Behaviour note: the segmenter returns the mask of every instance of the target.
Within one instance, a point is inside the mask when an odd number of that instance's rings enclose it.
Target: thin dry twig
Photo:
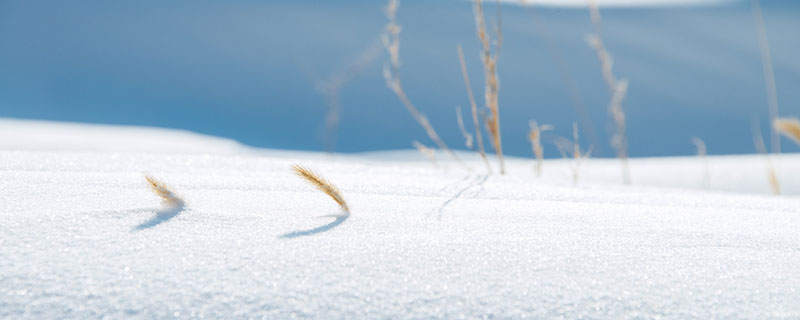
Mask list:
[[[765,157],[766,161],[766,165],[768,181],[772,191],[774,195],[779,195],[781,192],[780,184],[773,163],[765,145],[758,122],[754,119],[752,127],[754,144],[757,151]]]
[[[537,176],[542,177],[543,157],[543,147],[541,143],[541,136],[543,132],[548,131],[553,129],[554,127],[550,125],[543,125],[539,126],[535,120],[531,120],[529,123],[530,126],[529,139],[532,145],[532,149],[537,161],[536,168]]]
[[[342,71],[331,75],[326,80],[319,82],[316,86],[318,92],[322,93],[325,99],[326,109],[324,136],[323,138],[326,151],[332,153],[335,151],[338,127],[339,127],[341,110],[340,97],[340,93],[343,87],[351,80],[361,73],[378,55],[381,48],[380,43],[376,41],[367,48],[353,61]]]
[[[586,41],[595,51],[601,66],[602,74],[609,91],[611,97],[609,105],[609,111],[615,124],[615,131],[611,139],[611,143],[617,153],[617,157],[621,160],[622,166],[622,179],[625,184],[631,184],[630,171],[627,158],[627,153],[628,145],[626,133],[626,119],[622,104],[627,92],[628,82],[626,79],[617,79],[613,72],[613,59],[605,48],[602,38],[600,23],[600,15],[599,10],[594,0],[589,0],[589,9],[592,23],[594,27],[594,32],[586,37]]]
[[[438,167],[438,165],[435,158],[435,154],[434,150],[417,141],[412,141],[412,145],[422,154],[427,158],[430,160],[434,167]]]
[[[478,151],[485,163],[488,173],[492,173],[492,170],[485,153],[481,128],[477,110],[477,106],[471,86],[462,49],[460,44],[457,49],[463,78],[464,78],[466,88],[471,107],[471,111],[475,130],[475,136],[478,147]]]
[[[796,118],[778,118],[773,121],[774,130],[779,132],[789,138],[793,140],[800,146],[800,121]]]
[[[505,167],[503,157],[499,115],[499,103],[498,99],[499,83],[496,70],[497,60],[497,51],[502,43],[502,34],[498,23],[498,40],[495,45],[495,51],[493,55],[491,45],[491,39],[486,30],[485,17],[484,19],[483,5],[481,0],[475,0],[475,15],[477,34],[482,46],[481,56],[484,68],[485,80],[485,103],[490,112],[487,119],[486,124],[487,130],[490,135],[492,144],[497,154],[500,165],[500,173],[505,175]]]
[[[292,168],[297,175],[313,185],[320,191],[324,193],[334,200],[345,213],[349,214],[350,212],[349,206],[343,197],[339,189],[322,176],[303,166],[294,164]]]
[[[574,186],[577,186],[579,177],[580,167],[583,161],[589,158],[592,151],[591,146],[584,154],[580,149],[579,132],[577,123],[573,123],[573,142],[563,137],[554,141],[561,154],[564,159],[571,158],[568,155],[570,149],[572,149],[571,156],[574,160],[573,164],[570,167],[573,177],[573,182]]]
[[[409,99],[404,90],[400,79],[398,73],[400,65],[399,56],[399,35],[401,31],[401,26],[397,23],[396,16],[399,4],[399,0],[390,0],[385,8],[385,14],[388,19],[384,34],[381,36],[385,48],[390,58],[390,64],[384,66],[383,73],[387,86],[392,90],[420,126],[424,129],[431,140],[442,150],[451,155],[453,159],[469,170],[471,170],[446,144],[440,137],[430,123],[427,117],[418,110]]]
[[[461,110],[461,106],[457,107],[456,108],[456,113],[458,126],[465,140],[465,146],[470,150],[474,149],[473,141],[473,137],[472,136],[466,129],[464,124],[463,117]]]
[[[776,85],[769,44],[762,12],[760,5],[759,0],[751,0],[752,13],[757,29],[757,34],[763,70],[763,76],[767,93],[768,110],[771,123],[774,122],[779,118],[779,110]],[[777,130],[774,128],[770,132],[772,153],[781,153],[781,148],[780,141]]]
[[[157,180],[151,176],[146,174],[145,178],[152,192],[158,196],[161,200],[163,205],[174,207],[175,206],[180,206],[184,204],[184,200],[179,196],[169,187],[165,184]]]

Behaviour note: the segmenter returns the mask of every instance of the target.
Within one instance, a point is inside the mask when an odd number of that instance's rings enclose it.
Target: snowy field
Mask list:
[[[438,168],[412,151],[330,156],[324,154],[253,149],[222,139],[171,130],[0,120],[0,314],[0,318],[318,318],[322,319],[431,318],[800,318],[800,214],[799,155],[784,155],[774,160],[786,196],[770,196],[762,156],[709,157],[710,187],[705,188],[704,162],[694,157],[631,160],[634,186],[620,185],[617,161],[592,159],[584,164],[578,186],[573,187],[567,161],[545,161],[544,178],[535,178],[531,159],[510,158],[508,176],[485,175],[483,164],[475,157],[467,160],[474,172],[441,160]],[[334,202],[291,173],[291,164],[309,165],[340,187],[353,212],[342,219]],[[163,210],[144,180],[146,172],[174,188],[188,203],[178,214]]]

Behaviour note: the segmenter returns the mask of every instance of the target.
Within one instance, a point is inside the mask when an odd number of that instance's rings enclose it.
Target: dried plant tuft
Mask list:
[[[543,147],[541,143],[541,136],[543,132],[548,131],[553,129],[554,127],[550,125],[543,125],[539,126],[535,120],[531,120],[529,123],[530,126],[529,139],[532,145],[532,149],[537,161],[536,166],[537,176],[542,177],[543,155]]]
[[[800,121],[796,118],[778,118],[773,121],[773,125],[774,129],[784,135],[793,140],[800,145]]]
[[[498,98],[499,84],[496,67],[497,65],[497,54],[502,41],[502,31],[499,22],[499,10],[498,13],[497,38],[494,48],[494,53],[492,52],[491,39],[486,30],[482,0],[475,0],[475,16],[477,32],[478,37],[482,46],[481,56],[483,64],[485,77],[485,103],[490,112],[486,120],[486,126],[491,138],[491,141],[500,162],[500,173],[505,175],[505,167],[503,157],[499,117],[499,105]]]
[[[338,188],[322,176],[307,168],[300,165],[293,165],[292,168],[296,174],[333,199],[345,213],[350,213],[349,207]]]
[[[162,201],[162,204],[167,206],[174,207],[182,206],[185,203],[183,199],[177,195],[172,189],[165,184],[157,180],[151,176],[146,174],[145,177],[152,192],[156,194]]]

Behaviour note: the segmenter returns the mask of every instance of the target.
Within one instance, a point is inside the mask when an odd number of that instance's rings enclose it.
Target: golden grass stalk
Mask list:
[[[397,76],[400,64],[399,59],[399,35],[401,31],[401,27],[397,22],[396,15],[399,4],[399,0],[390,0],[385,8],[385,13],[388,19],[384,34],[381,37],[385,48],[390,58],[390,66],[384,66],[383,75],[387,85],[395,94],[417,122],[426,132],[429,137],[439,148],[452,156],[452,158],[468,169],[470,168],[464,163],[460,159],[446,144],[440,137],[430,123],[427,117],[416,108],[405,93],[400,78]]]
[[[800,145],[800,121],[796,118],[776,118],[773,122],[774,131],[780,132],[780,133],[793,140]]]
[[[757,34],[763,70],[763,76],[767,93],[768,111],[771,122],[775,122],[778,118],[779,110],[776,85],[770,50],[764,21],[760,5],[759,0],[751,0],[752,13],[757,29]],[[781,146],[777,130],[773,129],[770,133],[772,153],[781,153]]]
[[[412,141],[412,145],[422,154],[431,161],[434,166],[434,167],[438,167],[437,163],[435,159],[435,153],[434,151],[423,144],[417,141]]]
[[[594,33],[586,37],[587,42],[595,51],[601,66],[602,74],[609,91],[611,97],[609,105],[609,111],[615,124],[615,131],[611,139],[611,144],[614,148],[622,164],[622,179],[625,184],[631,184],[630,170],[627,159],[626,119],[622,104],[627,92],[628,83],[626,79],[619,80],[613,73],[613,59],[604,46],[600,29],[600,15],[599,10],[594,0],[589,0],[589,7],[590,14],[594,29]]]
[[[697,154],[703,163],[704,167],[704,187],[709,189],[710,185],[710,171],[707,156],[707,150],[706,145],[703,140],[697,137],[693,137],[691,140],[694,145],[695,145],[697,150]]]
[[[554,128],[549,125],[545,125],[539,126],[535,120],[531,120],[529,123],[530,127],[529,137],[528,138],[532,145],[532,149],[537,161],[536,168],[537,176],[540,177],[542,176],[543,159],[543,147],[541,143],[541,136],[542,132],[551,130]]]
[[[478,151],[485,163],[488,172],[492,174],[492,170],[485,153],[482,132],[478,115],[477,106],[471,86],[462,49],[460,44],[457,49],[463,78],[464,78],[466,88],[471,107],[471,111],[475,130],[475,140],[477,141]]]
[[[497,56],[497,51],[502,40],[502,32],[498,23],[497,32],[497,41],[493,55],[491,48],[491,40],[486,30],[482,1],[475,0],[475,14],[477,34],[482,46],[481,56],[484,68],[485,80],[485,103],[490,112],[486,122],[487,131],[489,132],[492,144],[497,154],[500,165],[500,173],[505,175],[505,167],[503,157],[501,135],[499,117],[499,104],[498,99],[499,83],[496,70]]]
[[[770,156],[767,150],[757,121],[754,121],[752,127],[754,144],[757,151],[765,157],[766,161],[766,165],[768,181],[772,191],[774,195],[779,195],[781,192],[780,184],[773,164]]]
[[[145,178],[152,192],[158,196],[162,201],[163,205],[175,207],[176,206],[180,206],[184,204],[184,200],[180,197],[169,187],[165,184],[157,180],[151,176],[146,174]]]
[[[303,166],[294,164],[292,167],[293,171],[299,176],[316,187],[316,188],[324,193],[334,200],[345,213],[350,213],[349,207],[338,188],[322,176]]]

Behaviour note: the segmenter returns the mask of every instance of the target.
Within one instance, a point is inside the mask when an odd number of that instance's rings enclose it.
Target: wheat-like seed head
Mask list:
[[[180,205],[184,203],[183,199],[176,195],[174,191],[169,187],[165,184],[157,180],[149,175],[145,175],[145,179],[146,179],[151,190],[161,199],[163,204],[167,205],[174,206]]]
[[[800,121],[796,118],[776,118],[773,123],[774,128],[784,135],[794,140],[796,143],[800,144]]]
[[[340,207],[343,211],[349,214],[350,210],[349,207],[338,188],[325,179],[325,178],[309,169],[300,165],[293,165],[292,168],[296,174],[308,182],[312,184],[319,190],[331,197]]]

